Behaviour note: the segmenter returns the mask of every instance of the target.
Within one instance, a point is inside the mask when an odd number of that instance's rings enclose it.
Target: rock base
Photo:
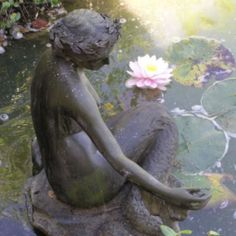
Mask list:
[[[149,205],[150,209],[146,206],[143,199],[148,199],[148,193],[141,193],[137,187],[127,183],[117,196],[111,201],[100,207],[89,209],[76,209],[58,200],[54,194],[47,180],[44,170],[37,175],[33,177],[28,185],[28,203],[30,211],[30,220],[33,227],[47,236],[94,236],[121,236],[142,236],[161,235],[159,226],[162,224],[166,224],[173,228],[178,229],[177,222],[176,220],[183,220],[186,216],[186,211],[183,215],[184,210],[174,208],[165,204],[164,202],[156,198],[155,199],[155,208]]]

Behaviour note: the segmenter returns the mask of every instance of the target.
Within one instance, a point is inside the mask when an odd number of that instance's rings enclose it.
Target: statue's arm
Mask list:
[[[67,95],[65,99],[61,101],[62,106],[69,111],[72,116],[89,136],[99,150],[115,170],[122,175],[127,177],[129,181],[131,181],[164,200],[165,200],[175,205],[182,206],[191,209],[198,209],[205,205],[210,196],[197,190],[173,189],[165,185],[160,182],[137,164],[125,156],[113,135],[104,122],[99,111],[95,100],[88,89],[80,79],[73,83],[73,93],[71,87],[72,83],[71,82],[63,86],[63,92]]]

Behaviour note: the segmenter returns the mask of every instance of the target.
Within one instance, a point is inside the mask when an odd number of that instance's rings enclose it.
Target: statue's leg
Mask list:
[[[120,145],[124,153],[131,159],[137,162],[146,170],[159,180],[162,182],[167,183],[170,169],[176,153],[178,138],[178,132],[175,124],[173,120],[166,110],[162,105],[155,103],[146,103],[134,109],[131,109],[120,114],[114,118],[109,122],[109,126]],[[164,210],[162,205],[162,201],[151,194],[134,186],[133,186],[124,208],[124,213],[134,228],[144,235],[160,235],[159,227],[163,222],[177,230],[175,218],[172,220],[168,214],[168,206],[164,204]],[[164,214],[160,213],[160,209],[166,213]]]
[[[176,131],[174,123],[168,113],[163,106],[155,103],[149,103],[127,111],[123,112],[109,121],[108,125],[127,157],[137,162],[156,177],[162,177],[163,171],[169,169],[170,158],[164,161],[167,153],[171,156],[173,152],[169,152],[161,153],[164,149],[170,149],[164,145],[175,146],[176,140]],[[96,235],[138,235],[160,235],[159,229],[159,225],[163,223],[162,218],[157,215],[152,214],[144,201],[142,191],[133,184],[130,192],[128,188],[122,188],[121,194],[127,193],[122,203],[118,202],[117,213],[115,210],[106,215],[103,211],[95,217],[101,219],[101,225],[96,226],[99,231]],[[48,215],[52,217],[49,221],[54,220],[61,206],[59,201],[52,201],[59,206],[50,206],[52,199],[48,197],[48,193],[46,190],[44,194],[47,200],[42,201],[33,200],[37,207],[42,202],[44,206],[36,208],[40,210],[40,214],[45,211],[46,219]],[[94,219],[94,214],[84,216],[79,215],[77,222],[82,225],[83,219],[91,219],[92,223]],[[112,214],[117,214],[119,220],[114,223],[111,219]],[[33,146],[37,152],[38,145],[36,141]],[[70,213],[68,213],[68,219],[72,219]],[[106,177],[106,184],[110,181]],[[86,141],[85,147],[89,149]],[[39,189],[39,184],[34,185]],[[115,197],[113,201],[119,201]],[[61,209],[65,209],[64,203]],[[82,226],[86,229],[86,223]],[[164,172],[164,177],[168,174]],[[38,197],[42,195],[32,195]],[[72,209],[68,207],[68,212]],[[51,226],[48,223],[46,227]],[[45,205],[46,201],[50,202]],[[82,228],[79,224],[77,227]],[[76,146],[79,143],[75,142]],[[106,204],[111,204],[111,201]],[[41,181],[42,178],[37,179]],[[38,192],[34,190],[31,192]],[[154,157],[155,161],[152,160]]]
[[[107,123],[126,156],[136,162],[141,163],[144,168],[149,170],[152,175],[159,178],[158,171],[150,169],[155,161],[155,166],[161,166],[166,170],[170,165],[170,163],[166,163],[175,156],[177,145],[178,134],[176,126],[172,118],[164,107],[160,104],[152,102],[145,103],[137,107],[123,112],[113,118]],[[148,161],[144,160],[148,159]]]

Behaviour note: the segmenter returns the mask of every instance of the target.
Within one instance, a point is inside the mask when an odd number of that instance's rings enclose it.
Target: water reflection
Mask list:
[[[124,4],[128,10],[138,17],[154,40],[157,40],[159,44],[166,47],[171,43],[183,37],[198,34],[204,34],[204,32],[210,30],[214,27],[214,30],[218,29],[219,30],[223,29],[224,26],[230,22],[235,14],[235,1],[215,0],[206,1],[202,0],[197,0],[191,1],[185,0],[181,1],[169,0],[164,1],[158,0],[151,0],[147,1],[137,0],[133,1],[123,0]]]
[[[0,80],[1,84],[0,89],[0,114],[6,114],[9,116],[9,120],[0,125],[0,193],[0,209],[4,208],[9,202],[16,202],[22,193],[23,186],[27,177],[31,175],[30,141],[33,134],[29,103],[29,88],[33,70],[42,51],[45,47],[47,35],[43,34],[30,41],[26,39],[16,42],[7,48],[7,52],[0,57]]]

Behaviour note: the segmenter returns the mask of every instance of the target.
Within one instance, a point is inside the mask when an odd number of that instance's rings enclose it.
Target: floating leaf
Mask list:
[[[109,103],[105,103],[103,106],[105,110],[110,111],[114,109],[114,108],[113,104]]]
[[[112,116],[116,114],[115,108],[113,104],[108,102],[107,104],[106,102],[103,106],[104,111],[105,111],[108,116]]]
[[[213,39],[209,39],[201,37],[190,37],[172,45],[168,50],[167,54],[167,58],[171,63],[176,65],[174,72],[174,79],[178,82],[184,85],[190,86],[201,87],[204,83],[208,82],[210,78],[214,78],[217,80],[224,79],[230,75],[235,68],[235,61],[232,53],[219,42]]]
[[[204,108],[208,113],[211,116],[217,116],[216,120],[219,125],[226,131],[232,133],[236,133],[236,121],[235,123],[236,117],[236,80],[235,78],[231,78],[223,81],[217,82],[215,83],[206,90],[202,97],[201,103]]]
[[[224,183],[225,180],[229,180],[229,181],[233,182],[234,180],[233,176],[228,174],[209,173],[205,173],[204,176],[206,176],[210,182],[210,183],[212,187],[212,197],[209,203],[211,207],[212,206],[218,205],[222,204],[223,201],[228,202],[236,202],[236,197],[235,193],[230,190]]]
[[[162,232],[164,236],[177,236],[177,234],[174,230],[169,227],[165,225],[160,225],[161,232]]]
[[[211,230],[211,231],[208,232],[207,236],[219,236],[221,235],[217,232]]]
[[[181,235],[185,234],[183,235],[191,235],[192,234],[192,230],[182,230],[180,231]]]
[[[179,147],[177,157],[184,171],[189,172],[199,172],[205,170],[213,165],[216,161],[220,159],[225,152],[226,140],[224,133],[217,130],[210,121],[195,117],[191,116],[185,116],[181,117],[176,117],[176,121],[179,131]]]

